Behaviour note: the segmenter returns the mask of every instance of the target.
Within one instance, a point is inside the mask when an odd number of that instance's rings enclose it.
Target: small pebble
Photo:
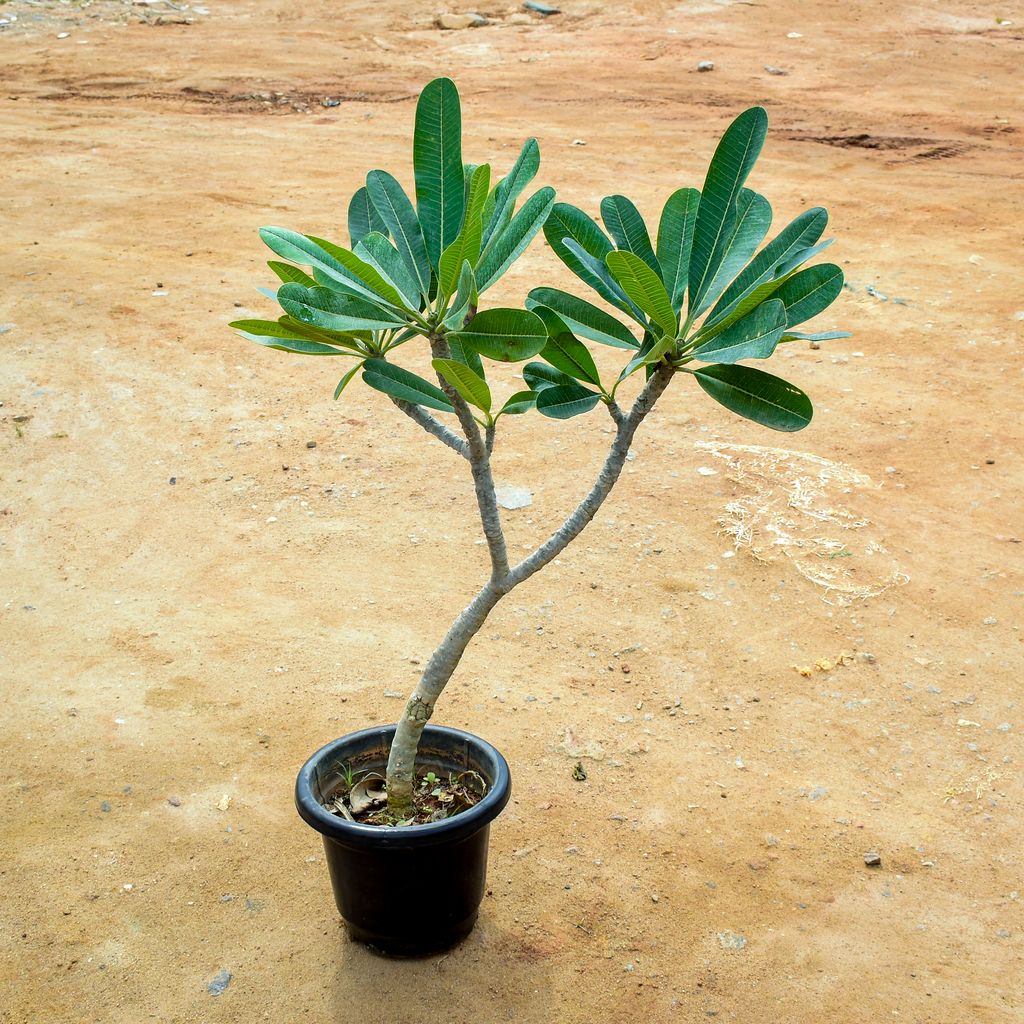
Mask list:
[[[702,60],[697,65],[697,72],[710,72],[714,70],[715,66],[714,62],[707,60]]]
[[[526,0],[523,4],[524,9],[537,13],[544,17],[555,15],[561,13],[561,9],[557,7],[549,5],[538,0]]]
[[[382,695],[386,698],[393,699],[403,699],[403,694],[399,692],[391,690],[384,690]]]
[[[863,859],[866,866],[871,867],[876,867],[881,866],[881,856],[876,852],[869,852],[864,855]]]
[[[571,145],[574,146],[586,146],[586,141],[582,139],[577,138],[577,139],[572,140]]]
[[[171,806],[175,807],[179,807],[183,804],[181,798],[175,795],[172,795],[167,798],[167,803]]]
[[[317,443],[314,439],[306,442],[306,449],[314,449],[317,447]]]
[[[176,485],[177,481],[176,477],[170,477],[169,480],[169,485]]]
[[[732,949],[739,950],[744,948],[748,942],[745,936],[729,931],[725,931],[717,935],[720,946],[724,949]]]
[[[224,992],[232,980],[232,973],[226,970],[221,970],[208,984],[207,989],[208,993],[214,996],[218,996]]]
[[[105,800],[101,802],[100,807],[101,812],[108,813],[112,810],[111,805],[108,801]]]
[[[472,12],[463,14],[445,13],[438,16],[436,24],[441,28],[448,30],[457,30],[488,25],[488,19],[477,13]]]
[[[785,70],[778,67],[769,65],[764,67],[764,69],[769,75],[784,76],[789,73]]]

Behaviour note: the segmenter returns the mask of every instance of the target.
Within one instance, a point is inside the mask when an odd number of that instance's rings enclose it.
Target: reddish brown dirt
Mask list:
[[[2,354],[0,570],[3,1022],[462,1022],[806,1021],[1019,1022],[1024,1011],[1021,842],[1022,376],[1020,55],[1024,18],[972,2],[565,3],[563,16],[513,25],[510,6],[483,5],[498,23],[476,31],[438,32],[428,5],[210,0],[207,13],[151,13],[105,0],[84,8],[10,0],[0,32],[3,226]],[[343,207],[369,167],[391,167],[407,180],[414,94],[440,73],[457,77],[466,109],[468,155],[506,167],[528,133],[543,145],[542,180],[591,211],[605,192],[628,191],[652,217],[672,188],[699,183],[714,140],[734,113],[756,101],[768,107],[774,129],[752,185],[772,197],[779,225],[813,202],[831,207],[837,255],[853,285],[828,320],[857,334],[779,365],[817,401],[812,428],[784,439],[741,423],[691,389],[675,389],[647,425],[613,501],[573,552],[498,608],[436,716],[497,741],[513,765],[516,797],[493,831],[489,894],[473,937],[445,958],[387,963],[346,941],[331,902],[319,843],[291,807],[293,773],[312,749],[348,730],[394,718],[422,660],[483,575],[468,482],[451,456],[362,386],[334,405],[335,366],[247,346],[225,327],[240,306],[267,311],[258,225],[275,222],[342,239]],[[731,561],[717,522],[734,489],[726,474],[699,476],[696,440],[785,446],[844,462],[884,483],[861,499],[875,535],[910,583],[852,607],[832,604],[784,558],[760,562],[742,548]],[[578,429],[528,416],[509,425],[496,463],[502,479],[534,488],[534,506],[505,516],[516,551],[540,540],[582,491],[606,435],[596,414]],[[492,297],[516,302],[537,281],[569,282],[540,243]],[[793,669],[846,650],[874,655],[805,679]],[[219,997],[206,986],[223,969],[233,978]],[[571,778],[581,751],[590,779]]]

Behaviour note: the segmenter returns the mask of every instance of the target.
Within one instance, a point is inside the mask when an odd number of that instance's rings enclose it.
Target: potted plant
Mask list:
[[[841,332],[812,335],[794,329],[827,307],[842,291],[843,272],[832,264],[805,265],[824,248],[825,209],[802,212],[764,247],[772,211],[767,199],[743,186],[766,138],[767,115],[759,106],[740,113],[717,145],[702,189],[681,188],[667,198],[654,242],[635,204],[618,194],[600,204],[605,229],[545,186],[515,207],[539,168],[539,145],[530,138],[509,172],[492,186],[491,166],[462,163],[460,97],[449,79],[428,84],[418,99],[413,142],[416,205],[390,173],[372,170],[348,207],[351,249],[282,228],[263,228],[260,235],[281,260],[268,264],[282,283],[272,295],[285,311],[277,321],[241,320],[232,325],[253,341],[282,351],[351,360],[334,393],[337,399],[356,375],[468,465],[490,561],[490,575],[435,648],[396,726],[369,728],[337,740],[313,755],[299,773],[295,796],[301,817],[322,833],[338,906],[353,936],[390,953],[423,953],[450,945],[472,929],[484,887],[488,826],[510,798],[508,765],[493,746],[465,732],[429,725],[436,703],[468,645],[499,601],[559,555],[594,517],[618,479],[636,431],[671,384],[689,381],[738,415],[776,430],[797,431],[811,422],[812,404],[800,389],[747,363],[767,359],[779,344],[796,339],[841,337]],[[527,557],[513,565],[505,541],[490,463],[503,417],[533,412],[560,422],[600,408],[610,417],[615,431],[598,479],[559,529]],[[555,253],[605,303],[601,306],[552,287],[534,288],[521,308],[487,308],[480,299],[524,251],[541,228]],[[524,386],[499,406],[486,379],[498,364],[520,364]],[[621,350],[625,364],[614,379],[602,378],[585,340]],[[394,361],[399,347],[420,362],[418,373]]]

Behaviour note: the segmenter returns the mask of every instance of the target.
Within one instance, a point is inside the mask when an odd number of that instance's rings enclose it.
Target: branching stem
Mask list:
[[[613,402],[608,409],[617,426],[615,437],[595,484],[562,526],[522,562],[510,569],[491,475],[489,453],[493,444],[493,427],[484,438],[465,401],[439,376],[440,383],[456,410],[466,438],[483,529],[491,552],[492,576],[456,619],[430,658],[398,724],[391,749],[387,772],[388,809],[399,820],[412,815],[415,759],[420,738],[438,697],[457,667],[467,647],[499,600],[554,559],[590,523],[618,480],[636,432],[670,382],[675,370],[664,362],[656,368],[627,415]],[[448,358],[450,354],[444,338],[431,337],[434,358]]]

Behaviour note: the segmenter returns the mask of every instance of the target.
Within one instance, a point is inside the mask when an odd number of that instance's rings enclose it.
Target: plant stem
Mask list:
[[[422,407],[391,396],[391,400],[395,406],[425,430],[460,455],[468,459],[469,451],[467,443],[446,427]]]
[[[632,440],[638,428],[666,388],[675,370],[664,362],[657,367],[626,416],[617,407],[611,412],[617,425],[616,436],[595,484],[562,526],[532,554],[512,569],[508,567],[506,547],[498,514],[486,443],[466,403],[448,386],[445,390],[457,411],[467,438],[482,523],[492,559],[492,576],[458,617],[430,658],[396,728],[387,769],[388,809],[399,821],[413,814],[414,771],[417,748],[424,728],[431,716],[437,699],[457,667],[467,647],[499,600],[554,559],[591,521],[619,478]],[[448,348],[442,339],[431,338],[435,358],[448,358]]]

